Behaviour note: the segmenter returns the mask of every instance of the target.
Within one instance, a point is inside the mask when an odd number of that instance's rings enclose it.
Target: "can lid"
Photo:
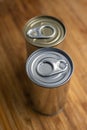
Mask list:
[[[26,39],[30,44],[40,47],[49,47],[54,46],[60,43],[64,40],[66,32],[66,29],[63,23],[59,20],[51,16],[39,16],[35,17],[29,20],[25,25],[24,30],[24,34]]]
[[[70,79],[73,69],[73,64],[70,58],[64,51],[54,48],[41,48],[43,49],[38,49],[38,50],[31,54],[27,60],[26,65],[26,71],[28,75],[29,78],[34,82],[40,86],[46,87],[50,87],[51,88],[60,86],[64,84]]]

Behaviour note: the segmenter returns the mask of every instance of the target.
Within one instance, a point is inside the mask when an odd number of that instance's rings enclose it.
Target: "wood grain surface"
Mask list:
[[[72,0],[34,0],[0,0],[0,130],[87,130],[87,0],[78,0],[80,1]],[[37,113],[32,110],[29,104],[29,81],[25,71],[26,51],[26,42],[23,33],[23,27],[26,22],[31,18],[38,15],[51,15],[58,18],[63,21],[66,26],[67,30],[67,34],[65,40],[57,47],[67,52],[72,58],[74,62],[75,70],[74,68],[74,73],[71,80],[71,84],[67,98],[67,102],[66,106],[62,112],[54,116],[44,116]]]

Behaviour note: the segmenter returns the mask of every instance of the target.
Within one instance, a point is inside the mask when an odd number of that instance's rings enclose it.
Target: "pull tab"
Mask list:
[[[46,59],[42,61],[38,64],[37,69],[38,74],[45,77],[46,75],[47,77],[50,76],[57,74],[62,73],[66,71],[68,67],[68,65],[65,60],[59,60],[56,62],[55,62],[52,60],[46,60]]]
[[[53,38],[55,36],[56,32],[56,30],[53,26],[49,25],[44,25],[42,26],[30,29],[27,33],[27,34],[30,38],[41,39],[46,39]],[[48,34],[44,35],[43,31],[44,32],[45,29],[47,33],[47,30],[50,30],[50,34]]]

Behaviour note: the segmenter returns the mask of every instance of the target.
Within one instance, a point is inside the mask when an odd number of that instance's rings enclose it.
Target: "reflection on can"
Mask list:
[[[30,98],[32,105],[33,108],[37,111],[43,114],[50,115],[52,115],[58,112],[63,109],[64,105],[66,101],[67,92],[69,85],[70,78],[72,74],[73,70],[73,64],[71,59],[64,51],[54,48],[41,48],[43,49],[38,49],[38,50],[31,54],[27,60],[26,65],[26,70],[27,74],[31,81],[31,85],[29,86],[30,94]]]

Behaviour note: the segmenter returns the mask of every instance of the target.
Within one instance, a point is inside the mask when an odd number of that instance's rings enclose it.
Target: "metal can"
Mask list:
[[[28,58],[26,64],[26,71],[28,76],[31,81],[29,88],[30,92],[30,99],[33,109],[43,114],[48,115],[52,115],[62,110],[66,101],[66,97],[68,89],[70,78],[72,74],[73,70],[73,64],[71,59],[64,51],[54,48],[41,48],[43,49],[39,49],[31,54]]]
[[[66,33],[66,29],[63,23],[59,20],[58,19],[51,16],[39,16],[35,17],[31,19],[25,24],[23,32],[24,32],[25,39],[28,41],[26,43],[28,56],[33,52],[39,48],[37,47],[54,47],[56,46],[64,40]]]

